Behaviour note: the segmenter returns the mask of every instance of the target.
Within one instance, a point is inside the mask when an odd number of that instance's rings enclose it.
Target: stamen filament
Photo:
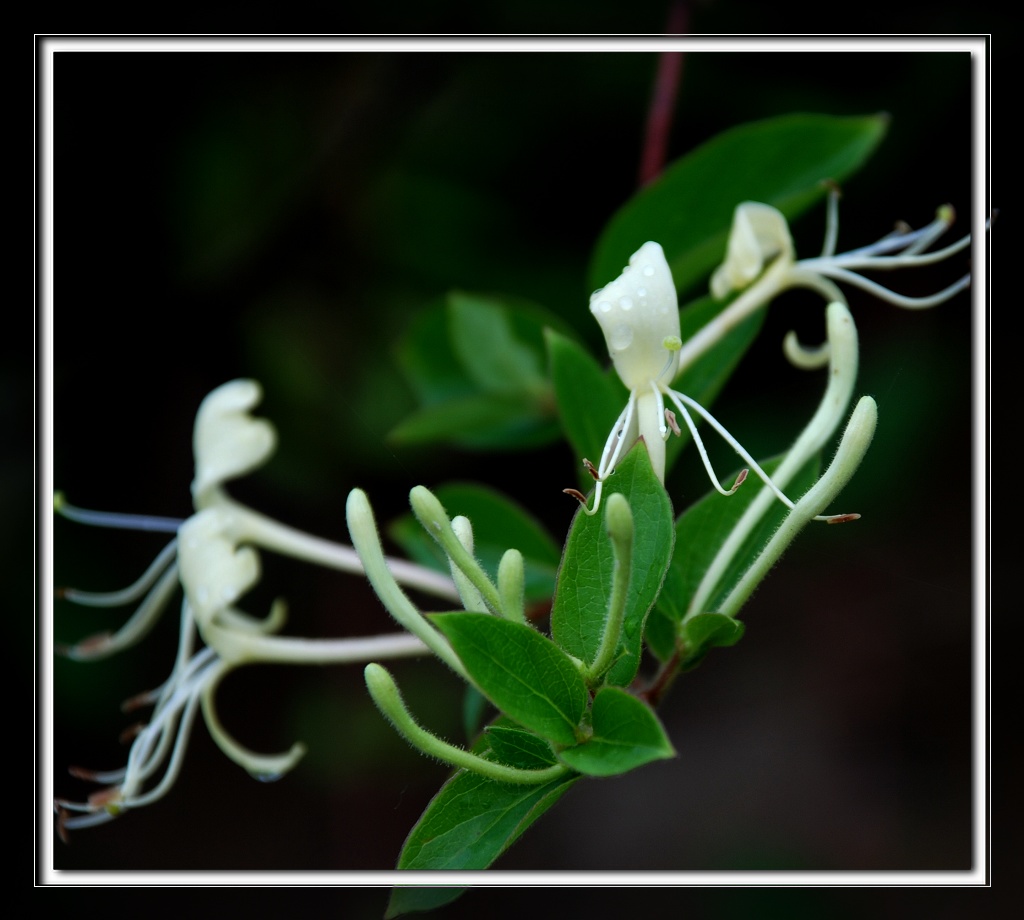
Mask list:
[[[821,274],[843,281],[867,291],[875,296],[896,306],[909,309],[922,309],[934,306],[947,300],[970,285],[970,275],[965,276],[945,289],[933,295],[925,297],[910,297],[898,294],[885,287],[854,272],[835,267],[821,268]]]
[[[792,508],[794,504],[774,483],[753,458],[731,434],[709,412],[693,399],[675,390],[669,390],[669,396],[683,414],[689,428],[699,448],[711,481],[722,495],[728,495],[735,491],[739,483],[736,484],[728,491],[721,487],[712,469],[705,450],[696,433],[696,428],[683,403],[687,404],[715,429],[719,434],[736,452],[787,507]]]
[[[60,491],[54,494],[54,511],[74,522],[95,526],[120,529],[176,533],[184,519],[125,513],[103,512],[79,508],[68,503]]]
[[[139,599],[149,590],[177,554],[177,538],[171,540],[157,556],[140,578],[127,588],[111,592],[90,592],[69,588],[64,589],[59,593],[62,598],[84,606],[105,607],[123,606]]]
[[[178,586],[178,567],[176,563],[172,563],[135,612],[118,631],[101,642],[92,642],[87,640],[65,649],[66,656],[74,660],[84,661],[105,658],[140,641],[156,623]],[[174,548],[173,542],[168,548]]]

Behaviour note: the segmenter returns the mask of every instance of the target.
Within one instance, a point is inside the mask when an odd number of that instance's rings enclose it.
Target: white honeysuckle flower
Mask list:
[[[584,460],[596,479],[594,508],[582,507],[590,515],[599,509],[604,480],[613,473],[624,452],[639,438],[644,438],[654,472],[663,483],[665,472],[665,443],[671,432],[681,433],[674,413],[665,407],[667,398],[680,414],[694,440],[713,486],[724,495],[732,494],[747,475],[745,469],[730,489],[723,488],[714,472],[690,410],[695,413],[719,433],[780,500],[792,509],[794,503],[775,487],[770,478],[731,434],[699,403],[670,386],[679,369],[681,342],[676,290],[661,245],[648,241],[634,254],[618,279],[591,295],[590,309],[601,326],[615,370],[630,392],[627,403],[610,432],[597,467]]]
[[[718,301],[739,294],[731,304],[682,346],[679,358],[679,371],[686,368],[727,332],[786,289],[803,287],[817,291],[828,302],[848,303],[836,281],[854,285],[887,302],[905,309],[925,309],[945,302],[970,284],[969,274],[934,295],[914,298],[896,293],[860,273],[920,267],[941,262],[970,246],[969,234],[940,250],[927,251],[954,223],[955,211],[948,203],[939,208],[932,222],[916,231],[903,224],[870,245],[839,254],[835,252],[838,235],[838,189],[831,187],[828,194],[825,238],[820,256],[798,260],[786,219],[774,206],[756,202],[744,202],[736,207],[724,262],[711,274],[710,291]],[[823,366],[828,360],[827,347],[806,349],[791,332],[784,341],[784,352],[794,365],[808,369]]]
[[[792,261],[795,251],[787,223],[783,215],[775,208],[768,205],[752,202],[747,202],[737,207],[728,243],[726,261],[713,273],[710,284],[712,294],[719,300],[724,299],[732,290],[740,290],[748,285],[760,275],[766,264],[777,257]]]
[[[214,704],[214,692],[226,673],[242,664],[260,662],[303,664],[356,663],[428,653],[423,640],[407,632],[339,639],[313,639],[275,635],[286,620],[284,602],[276,601],[267,617],[259,619],[237,608],[237,602],[259,581],[261,569],[258,547],[345,572],[364,574],[363,564],[352,547],[305,534],[262,515],[230,498],[223,483],[257,469],[269,459],[277,444],[276,432],[269,421],[250,415],[262,396],[257,382],[238,379],[216,389],[204,399],[197,413],[193,440],[196,468],[192,491],[196,514],[185,520],[88,511],[71,506],[59,492],[55,497],[54,510],[70,519],[91,525],[175,533],[138,582],[123,590],[102,594],[63,588],[59,597],[88,606],[118,606],[139,601],[137,611],[117,633],[95,636],[58,651],[76,660],[104,658],[141,640],[166,608],[180,583],[182,590],[178,654],[170,678],[159,688],[130,700],[130,709],[153,705],[153,716],[137,730],[124,768],[112,771],[71,770],[78,777],[108,786],[82,802],[56,801],[59,832],[101,823],[125,811],[147,805],[167,793],[179,772],[195,715],[201,709],[211,735],[224,752],[250,773],[263,779],[284,775],[301,757],[305,749],[298,743],[281,756],[253,753],[233,739],[221,725]],[[380,556],[393,580],[453,602],[460,599],[452,580],[439,573],[403,560]]]
[[[596,480],[594,508],[583,507],[589,515],[597,511],[604,482],[629,447],[642,436],[656,474],[664,482],[665,445],[670,429],[678,433],[675,414],[665,408],[666,397],[676,407],[691,433],[713,485],[721,494],[733,493],[746,475],[744,470],[729,491],[716,479],[689,411],[695,411],[730,444],[784,504],[794,506],[728,432],[699,403],[670,387],[673,380],[738,324],[788,288],[805,287],[817,291],[829,303],[848,304],[836,281],[855,285],[888,302],[910,310],[931,307],[948,300],[971,283],[969,274],[935,295],[914,298],[898,294],[863,276],[860,271],[919,267],[941,262],[968,247],[970,235],[940,250],[927,251],[953,224],[955,213],[949,204],[939,208],[933,221],[917,231],[902,225],[871,245],[836,255],[838,231],[838,189],[831,187],[828,198],[825,239],[820,257],[798,260],[787,222],[780,210],[759,202],[744,202],[736,207],[724,262],[714,271],[709,286],[714,297],[721,300],[738,291],[738,296],[687,341],[681,343],[676,291],[662,247],[649,241],[635,253],[619,278],[591,296],[590,309],[600,324],[616,371],[630,392],[629,400],[607,439],[598,467],[583,461]],[[791,331],[782,343],[787,357],[796,366],[811,370],[829,363],[829,342],[815,348],[805,348]],[[835,520],[838,516],[817,515],[816,520]]]

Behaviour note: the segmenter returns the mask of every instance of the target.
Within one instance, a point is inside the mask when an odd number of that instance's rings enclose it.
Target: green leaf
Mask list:
[[[410,325],[398,341],[395,350],[395,358],[408,383],[422,405],[431,406],[474,394],[478,390],[458,359],[449,335],[449,321],[445,298],[433,302],[416,313]]]
[[[674,624],[715,611],[717,605],[737,583],[757,557],[789,510],[780,502],[774,501],[744,541],[700,610],[689,610],[702,578],[747,509],[757,497],[763,487],[759,480],[750,477],[736,493],[727,497],[713,490],[681,515],[675,525],[675,553],[657,603],[658,612]],[[714,645],[731,645],[741,637],[718,625],[709,633],[706,641],[712,642],[702,649],[705,638],[702,630],[720,622],[710,620],[694,628],[691,639],[697,641],[697,646],[688,646],[684,660],[696,664],[703,652]],[[794,501],[817,480],[820,459],[815,457],[802,467],[783,488]],[[659,623],[656,653],[664,659],[670,653],[664,646],[663,630]],[[782,456],[761,462],[762,468],[771,476],[782,460]]]
[[[502,394],[541,393],[545,390],[541,355],[518,338],[514,331],[508,310],[496,301],[460,292],[451,292],[448,297],[449,328],[454,349],[470,378],[483,390]]]
[[[553,397],[545,372],[544,328],[566,329],[564,322],[535,305],[518,299],[452,292],[423,311],[408,328],[396,348],[396,359],[421,406],[392,430],[390,437],[400,444],[418,444],[446,442],[473,449],[521,449],[548,443],[558,436]]]
[[[530,603],[548,602],[553,595],[556,572],[560,557],[559,548],[537,520],[519,505],[495,490],[476,484],[450,483],[437,488],[434,493],[451,517],[462,515],[471,521],[474,534],[474,554],[494,582],[502,555],[510,548],[518,549],[524,558],[525,598]],[[448,566],[447,558],[434,539],[428,535],[410,513],[393,522],[388,533],[414,561],[447,572]]]
[[[593,735],[586,743],[559,752],[559,759],[577,771],[592,776],[609,776],[621,774],[655,760],[673,758],[675,752],[656,715],[647,705],[627,692],[616,687],[605,686],[595,694],[592,711]]]
[[[475,683],[497,708],[523,726],[560,745],[570,745],[578,742],[577,731],[589,700],[584,681],[572,660],[551,641],[529,626],[481,613],[445,613],[429,617],[449,641]]]
[[[673,540],[672,507],[664,488],[653,473],[646,449],[639,442],[619,464],[617,470],[605,482],[605,496],[620,491],[629,502],[634,518],[634,544],[627,605],[618,660],[607,676],[608,683],[625,686],[635,677],[638,668],[645,620],[659,593],[672,553]],[[589,664],[593,661],[601,642],[611,587],[613,556],[602,513],[590,516],[579,510],[573,520],[559,570],[551,621],[554,640],[572,656]]]
[[[495,758],[502,763],[522,769],[542,769],[557,762],[548,742],[534,734],[521,729],[505,726],[491,725],[485,731]]]
[[[531,404],[504,396],[484,393],[454,398],[445,402],[416,410],[391,430],[388,436],[395,444],[412,445],[448,442],[471,449],[530,448],[548,443],[558,435],[559,429],[549,414],[540,412]]]
[[[461,771],[448,780],[429,804],[405,842],[396,867],[401,870],[441,870],[454,871],[486,869],[527,829],[558,801],[579,777],[571,774],[540,786],[527,786],[502,784],[473,773]],[[463,888],[410,887],[394,888],[385,916],[391,918],[410,911],[427,910],[452,901],[462,893]]]
[[[766,310],[758,310],[724,334],[719,340],[686,368],[672,384],[673,388],[685,393],[708,408],[729,378],[747,350],[756,338],[763,324]],[[728,307],[729,303],[717,301],[709,295],[685,305],[680,312],[681,339],[684,343]]]
[[[761,308],[731,329],[718,341],[687,367],[672,384],[673,389],[685,393],[706,408],[710,408],[719,393],[760,331],[767,311]],[[681,337],[684,343],[721,312],[729,306],[729,301],[718,302],[709,295],[688,304],[680,310]],[[671,471],[681,452],[692,440],[687,427],[680,418],[681,435],[671,437],[666,444],[666,475]],[[701,420],[695,416],[694,420],[700,426]]]
[[[823,196],[822,180],[844,181],[864,163],[882,140],[888,125],[888,116],[840,117],[812,114],[793,114],[742,125],[720,134],[670,166],[658,180],[641,190],[614,215],[598,240],[590,267],[590,288],[602,287],[618,276],[630,256],[650,239],[662,244],[678,290],[689,290],[722,261],[735,207],[746,200],[771,204],[792,220]]]
[[[585,348],[573,340],[550,329],[546,333],[549,366],[561,423],[578,461],[587,458],[597,464],[611,429],[626,404],[628,393],[613,370],[604,370]],[[581,473],[585,482],[590,480],[581,463]]]
[[[682,670],[689,670],[696,666],[712,648],[733,646],[743,636],[745,629],[743,622],[720,613],[700,613],[684,621],[680,633],[680,643],[683,653],[680,664]]]

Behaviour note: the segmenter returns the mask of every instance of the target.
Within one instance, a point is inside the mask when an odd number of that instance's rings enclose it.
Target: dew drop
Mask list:
[[[647,293],[646,288],[641,286],[637,288],[635,293],[638,298],[642,298],[646,297]]]
[[[601,312],[606,313],[610,312],[612,308],[612,304],[608,301],[602,301],[598,303],[598,308]]]
[[[619,300],[619,305],[623,311],[627,311],[631,310],[633,306],[633,302],[631,298],[627,297],[621,297]]]
[[[631,325],[623,323],[616,326],[612,331],[610,343],[613,349],[617,351],[623,350],[629,347],[633,340],[634,335],[634,331]]]
[[[643,271],[643,276],[650,277],[654,275],[654,267],[649,264],[644,266]]]

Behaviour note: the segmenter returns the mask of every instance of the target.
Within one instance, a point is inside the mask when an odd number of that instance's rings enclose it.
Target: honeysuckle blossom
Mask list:
[[[183,589],[178,651],[172,673],[161,687],[130,700],[127,709],[153,705],[151,720],[137,729],[125,767],[114,771],[71,770],[77,776],[106,786],[83,802],[56,801],[60,831],[102,823],[125,810],[146,805],[166,794],[179,772],[193,721],[200,708],[211,734],[224,753],[258,778],[274,778],[290,770],[305,751],[300,743],[281,755],[267,756],[250,751],[233,739],[221,725],[213,702],[216,689],[227,672],[243,664],[258,662],[313,664],[360,662],[428,653],[421,638],[406,632],[360,638],[312,639],[274,635],[285,625],[285,605],[278,600],[264,619],[243,612],[236,604],[260,579],[259,547],[346,572],[363,574],[363,565],[353,548],[308,535],[270,519],[231,499],[223,484],[262,466],[276,448],[276,433],[270,422],[250,415],[262,395],[255,381],[235,380],[216,389],[201,403],[194,429],[195,477],[191,487],[196,514],[185,520],[92,512],[70,506],[58,493],[54,509],[68,518],[89,524],[176,533],[139,580],[125,590],[101,594],[66,589],[59,593],[66,599],[89,606],[119,606],[141,600],[135,613],[118,633],[93,637],[60,650],[74,660],[100,659],[135,643],[145,635],[168,605],[179,583]],[[401,560],[381,557],[391,579],[453,602],[460,599],[452,580],[436,572]]]
[[[735,325],[787,289],[803,287],[817,291],[828,302],[848,303],[837,282],[850,284],[896,306],[907,309],[925,309],[947,301],[970,284],[969,274],[933,295],[918,297],[903,296],[860,274],[865,271],[881,271],[928,266],[947,259],[971,245],[969,234],[940,250],[927,251],[952,225],[956,215],[951,205],[942,205],[931,222],[917,231],[902,223],[873,244],[837,254],[839,190],[831,187],[828,197],[825,235],[821,255],[798,260],[785,216],[771,205],[748,201],[736,206],[725,261],[712,273],[710,291],[718,301],[738,293],[737,299],[682,346],[679,362],[682,371]],[[791,332],[783,343],[786,356],[798,367],[818,367],[828,362],[827,349],[804,349]]]
[[[838,226],[837,193],[833,188],[829,196],[825,244],[821,256],[798,261],[785,216],[772,206],[748,201],[737,207],[724,261],[711,277],[711,292],[718,300],[740,291],[735,300],[685,342],[681,341],[676,291],[663,250],[657,242],[646,242],[631,258],[619,277],[590,296],[590,309],[602,329],[615,370],[630,393],[627,403],[611,430],[597,466],[584,462],[596,481],[593,508],[582,505],[589,515],[599,508],[603,484],[625,452],[639,437],[644,439],[656,476],[665,480],[665,442],[672,432],[680,434],[676,413],[666,407],[666,399],[674,406],[693,438],[714,488],[722,494],[732,494],[747,475],[744,469],[730,489],[725,489],[714,473],[691,413],[695,413],[720,434],[781,502],[792,509],[794,505],[723,426],[691,397],[670,387],[674,379],[739,323],[789,287],[808,287],[820,293],[828,303],[848,303],[835,280],[856,285],[893,304],[907,308],[926,308],[946,301],[969,284],[969,275],[933,296],[918,298],[902,296],[861,275],[860,271],[922,266],[942,261],[969,246],[969,236],[938,251],[926,251],[953,223],[952,207],[941,207],[932,223],[917,231],[901,226],[872,245],[835,255]],[[790,332],[783,345],[790,362],[804,368],[820,367],[829,361],[828,342],[816,349],[804,348]],[[850,516],[818,514],[815,520],[836,521]]]
[[[681,346],[679,314],[675,286],[661,245],[648,241],[633,255],[620,277],[591,296],[590,309],[600,325],[616,372],[630,392],[627,403],[613,427],[596,468],[587,462],[596,480],[593,509],[583,506],[589,515],[598,510],[604,482],[628,448],[640,437],[644,439],[655,475],[664,482],[665,468],[665,443],[671,432],[681,433],[675,414],[665,406],[667,398],[679,413],[694,440],[712,484],[722,495],[732,494],[744,480],[748,471],[744,470],[729,490],[722,486],[713,469],[691,413],[695,413],[721,435],[785,505],[794,505],[772,482],[756,461],[708,411],[692,398],[669,386],[678,373]]]

